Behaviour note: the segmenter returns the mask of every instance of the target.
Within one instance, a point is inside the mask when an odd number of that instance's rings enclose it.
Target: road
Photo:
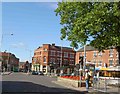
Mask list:
[[[45,75],[45,76],[32,75],[28,75],[24,73],[13,73],[9,75],[4,75],[2,78],[2,94],[84,94],[86,93],[82,91],[82,92],[76,90],[70,89],[66,87],[61,86],[57,84],[56,84],[52,82],[58,80],[55,78],[50,77]]]

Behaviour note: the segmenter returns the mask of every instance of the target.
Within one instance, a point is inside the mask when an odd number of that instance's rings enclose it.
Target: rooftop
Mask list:
[[[86,45],[85,49],[86,51],[90,51],[97,50],[97,49],[89,45]],[[76,52],[83,52],[84,51],[84,47],[80,49]]]

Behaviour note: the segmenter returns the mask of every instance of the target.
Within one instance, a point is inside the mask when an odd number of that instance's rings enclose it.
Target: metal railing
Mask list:
[[[94,90],[100,91],[103,92],[107,92],[108,87],[107,86],[107,82],[106,78],[94,78],[93,81],[93,86],[92,86]]]

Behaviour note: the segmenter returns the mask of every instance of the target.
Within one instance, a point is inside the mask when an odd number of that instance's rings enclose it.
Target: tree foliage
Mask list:
[[[71,46],[78,48],[79,43],[80,44],[82,45],[86,44],[87,41],[90,41],[90,44],[96,48],[100,49],[98,50],[103,50],[113,46],[120,49],[120,2],[59,2],[58,4],[58,8],[55,10],[56,14],[56,15],[60,15],[61,19],[60,23],[63,27],[61,29],[61,39],[66,39],[70,41],[71,41]]]

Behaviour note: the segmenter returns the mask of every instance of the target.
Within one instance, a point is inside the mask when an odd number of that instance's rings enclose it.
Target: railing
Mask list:
[[[114,92],[110,89],[113,88],[109,86],[111,85],[113,86],[113,84],[116,85],[120,84],[119,81],[120,83],[120,79],[118,78],[119,79],[115,78],[117,79],[114,78],[103,77],[99,78],[94,78],[93,81],[93,86],[92,86],[94,90],[100,91],[103,92]],[[116,89],[118,88],[117,86]]]
[[[99,78],[98,80],[98,78],[94,78],[93,81],[93,89],[98,91],[107,92],[107,87],[106,78],[104,79]]]

